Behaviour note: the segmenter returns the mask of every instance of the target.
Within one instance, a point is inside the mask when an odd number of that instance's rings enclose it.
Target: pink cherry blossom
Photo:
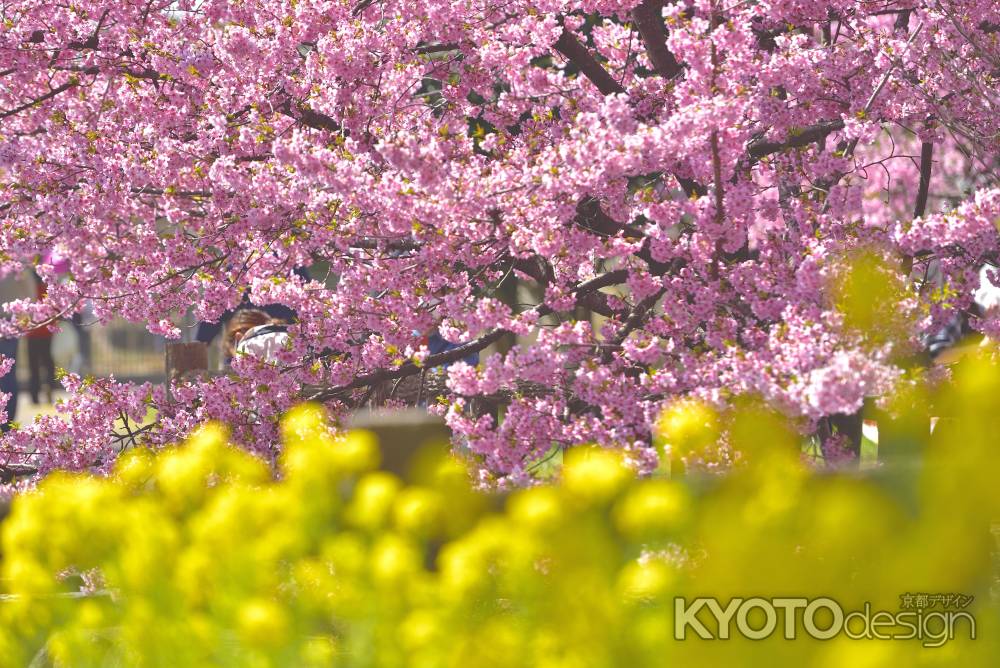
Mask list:
[[[71,5],[37,0],[5,1],[0,44],[0,278],[34,267],[48,287],[44,300],[8,302],[0,334],[14,336],[92,306],[98,320],[124,317],[170,339],[184,336],[183,313],[211,321],[243,301],[286,304],[297,312],[280,365],[238,361],[231,375],[160,389],[66,376],[70,396],[58,417],[43,419],[0,436],[0,465],[105,470],[123,444],[172,442],[205,418],[229,421],[237,439],[264,456],[274,456],[274,417],[306,394],[342,412],[378,395],[371,390],[448,364],[443,398],[424,397],[478,462],[484,482],[522,481],[550,448],[588,441],[623,448],[640,469],[655,466],[651,429],[662,407],[685,394],[723,405],[737,394],[754,393],[809,424],[888,392],[925,335],[971,305],[983,264],[997,263],[1000,6],[992,0],[884,3],[864,0],[506,2],[255,0],[82,0]],[[898,309],[910,328],[896,342],[872,341],[846,328],[828,289],[847,255],[860,248],[876,248],[906,281]],[[150,408],[158,419],[138,435],[108,436],[123,414],[141,422]],[[430,355],[423,338],[434,330],[458,349]],[[973,322],[988,334],[1000,331],[996,313]],[[65,274],[42,260],[65,257]],[[460,362],[478,352],[478,367]]]

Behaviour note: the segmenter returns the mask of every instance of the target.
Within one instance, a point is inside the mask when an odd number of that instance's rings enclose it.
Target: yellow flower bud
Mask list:
[[[339,471],[356,474],[376,469],[380,463],[381,457],[377,439],[373,433],[362,430],[354,430],[341,440],[336,441],[333,446],[333,457]]]
[[[414,573],[420,568],[421,556],[415,546],[408,540],[396,534],[386,534],[373,546],[370,563],[373,578],[379,584],[392,586],[397,585],[408,576]]]
[[[156,469],[156,484],[168,505],[174,512],[183,513],[202,503],[207,493],[208,481],[215,468],[218,452],[214,450],[213,443],[209,435],[203,432],[200,436],[194,437],[185,446],[162,453],[158,458]]]
[[[656,559],[640,561],[635,561],[626,565],[619,574],[618,587],[620,594],[627,599],[636,600],[647,600],[661,597],[668,593],[676,581],[676,576],[672,568],[662,560]]]
[[[683,454],[707,447],[715,443],[718,437],[717,415],[711,408],[695,400],[686,399],[674,403],[663,412],[657,426],[659,439]]]
[[[423,609],[414,611],[404,619],[400,626],[399,633],[402,644],[410,652],[418,650],[429,645],[440,636],[441,628],[440,622],[436,615],[430,610]]]
[[[312,403],[306,403],[294,407],[286,413],[281,422],[281,436],[284,443],[289,444],[314,438],[317,434],[325,432],[327,423],[324,409],[320,405]]]
[[[508,514],[514,522],[530,530],[541,532],[549,531],[559,524],[564,518],[563,499],[556,489],[547,486],[528,489],[517,493],[508,501]]]
[[[402,531],[423,537],[431,536],[437,532],[441,527],[444,503],[439,493],[426,488],[412,487],[403,490],[399,495],[394,506],[393,513],[395,525]]]
[[[242,606],[238,614],[237,625],[240,636],[245,643],[252,646],[268,648],[275,648],[283,645],[289,640],[290,622],[287,612],[276,602],[266,599],[257,598],[249,601]]]
[[[146,448],[136,448],[127,451],[118,458],[115,467],[115,478],[130,489],[138,489],[151,479],[153,475],[155,460],[152,452]]]
[[[687,513],[689,501],[686,490],[678,484],[665,480],[658,479],[641,481],[628,492],[615,507],[613,516],[617,529],[624,535],[634,539],[662,534],[676,528]]]
[[[345,517],[349,523],[359,528],[375,531],[384,526],[388,518],[391,509],[402,484],[396,476],[385,472],[374,472],[363,477],[356,486],[353,497],[345,513]]]
[[[342,576],[346,575],[355,576],[363,570],[368,554],[365,542],[359,534],[352,532],[342,532],[333,536],[324,543],[321,549],[321,553],[324,559],[330,562],[335,572]]]
[[[625,486],[633,474],[624,466],[619,452],[593,447],[579,447],[568,451],[564,459],[564,466],[562,474],[562,487],[575,499],[589,503],[603,503],[609,501]]]
[[[334,640],[328,637],[314,637],[307,640],[303,645],[301,654],[302,658],[302,665],[307,667],[328,668],[336,663],[336,646]]]
[[[448,544],[441,551],[438,557],[438,564],[441,574],[441,583],[444,593],[452,595],[459,598],[477,590],[488,578],[486,552],[469,537],[458,542]]]

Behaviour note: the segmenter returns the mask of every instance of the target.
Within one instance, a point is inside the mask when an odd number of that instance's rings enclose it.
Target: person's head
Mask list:
[[[232,358],[235,354],[236,346],[247,332],[255,327],[269,324],[275,321],[265,312],[257,309],[240,309],[235,313],[226,326],[223,342],[223,353],[226,358]]]

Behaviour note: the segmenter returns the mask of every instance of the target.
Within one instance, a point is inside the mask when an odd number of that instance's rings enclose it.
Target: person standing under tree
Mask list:
[[[237,310],[227,324],[223,342],[224,365],[229,366],[236,355],[250,355],[273,364],[278,363],[278,353],[289,344],[288,324],[281,319],[273,317],[263,310],[247,308]]]
[[[53,400],[53,390],[55,386],[55,366],[52,354],[52,346],[53,334],[48,324],[30,330],[26,335],[29,369],[29,390],[33,404],[39,404],[39,396],[43,379],[46,386],[46,395],[47,403],[51,404]],[[39,276],[35,274],[34,278],[36,282],[36,295],[39,300],[43,299],[46,293],[46,288]],[[44,370],[44,380],[42,374]]]

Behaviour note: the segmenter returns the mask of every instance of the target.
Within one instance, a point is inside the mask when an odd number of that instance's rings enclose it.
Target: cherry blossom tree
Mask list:
[[[921,338],[970,305],[983,265],[997,262],[1000,209],[1000,7],[992,0],[578,0],[564,3],[541,0],[82,0],[76,3],[4,0],[0,4],[0,276],[33,268],[48,286],[43,300],[8,302],[5,336],[68,317],[90,302],[99,321],[122,316],[176,339],[185,311],[211,322],[243,302],[285,304],[297,312],[280,365],[237,358],[232,374],[160,388],[69,376],[63,414],[12,430],[1,440],[0,463],[38,468],[106,469],[124,443],[172,441],[208,417],[231,422],[238,438],[263,455],[273,454],[276,415],[304,395],[343,410],[372,400],[377,388],[444,373],[444,391],[426,397],[480,464],[484,481],[521,482],[545,452],[582,441],[621,447],[639,469],[655,467],[652,428],[663,408],[686,396],[719,406],[742,394],[757,394],[813,430],[914,378]],[[870,275],[881,285],[898,285],[884,328],[855,328],[834,286],[852,257],[865,253],[883,260]],[[431,354],[423,338],[435,330],[454,347]],[[122,437],[120,425],[142,420],[151,406],[157,421]],[[1000,319],[987,315],[972,322],[985,333],[1000,332]],[[68,258],[69,272],[56,273],[52,254]]]

